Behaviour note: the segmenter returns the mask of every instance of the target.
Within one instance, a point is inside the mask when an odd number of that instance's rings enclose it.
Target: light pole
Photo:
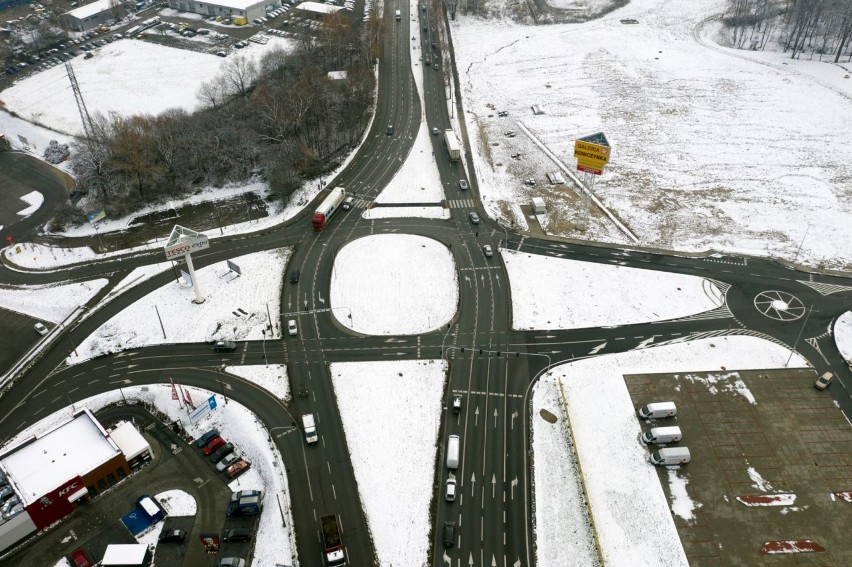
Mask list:
[[[797,250],[793,260],[793,263],[795,263],[797,259],[806,237],[809,231],[810,226],[810,222],[807,227],[804,235]]]
[[[444,359],[445,357],[444,345],[447,338],[452,327],[452,323],[449,323],[448,326],[447,330],[442,341],[442,347],[441,358]]]
[[[262,329],[263,339],[262,343],[263,349],[263,356],[265,363],[266,366],[268,366],[268,362],[266,353],[265,348],[265,343],[266,329]]]
[[[785,364],[785,368],[788,366],[792,358],[793,354],[796,350],[797,345],[802,335],[806,325],[807,321],[812,310],[812,304],[807,312],[801,328],[788,358]]]

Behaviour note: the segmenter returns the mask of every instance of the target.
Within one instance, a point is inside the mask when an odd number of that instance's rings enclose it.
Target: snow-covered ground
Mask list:
[[[537,564],[543,567],[562,567],[567,557],[579,557],[577,564],[589,565],[594,549],[580,504],[582,500],[571,462],[558,393],[560,383],[566,396],[568,412],[604,562],[608,565],[688,565],[671,513],[688,519],[700,503],[689,497],[688,468],[668,477],[675,499],[671,511],[653,466],[648,461],[648,449],[637,440],[641,429],[623,377],[627,374],[773,368],[784,366],[790,353],[788,349],[755,337],[733,336],[691,341],[587,359],[559,366],[548,372],[534,388],[532,410],[536,519]],[[542,408],[560,417],[557,425],[549,424],[538,415]],[[806,361],[794,354],[791,366],[808,366]],[[720,391],[718,395],[745,395],[740,387],[730,392]]]
[[[723,0],[672,2],[665,0],[633,0],[624,7],[586,24],[531,26],[460,15],[450,23],[475,165],[484,203],[492,216],[502,218],[535,195],[545,198],[549,211],[542,222],[548,233],[620,243],[629,241],[597,213],[586,233],[576,228],[583,220],[582,206],[572,186],[547,184],[545,174],[559,169],[522,131],[522,124],[573,172],[573,140],[602,131],[612,145],[612,158],[593,188],[596,195],[637,235],[642,245],[693,251],[712,249],[793,259],[801,242],[797,261],[830,267],[851,266],[847,243],[852,241],[852,202],[844,191],[852,171],[852,107],[848,103],[852,87],[843,66],[790,59],[788,53],[750,52],[718,47],[718,23],[704,24],[704,18],[724,11]],[[533,189],[521,184],[527,176],[538,181]],[[534,116],[530,105],[539,105],[545,113]],[[639,20],[637,25],[622,24],[627,17]],[[513,139],[503,135],[508,129],[518,132]],[[495,110],[508,110],[508,117],[498,117]],[[515,152],[523,154],[519,160],[509,158]]]
[[[281,286],[285,266],[290,254],[290,249],[259,252],[230,259],[241,268],[242,276],[230,271],[224,263],[215,264],[195,271],[204,301],[201,305],[194,303],[195,293],[189,284],[173,281],[138,301],[109,320],[78,345],[77,354],[70,357],[69,362],[78,363],[99,355],[142,346],[184,342],[203,342],[210,339],[264,340],[263,332],[272,316],[273,338],[280,338],[278,319]]]
[[[287,369],[286,365],[269,364],[270,365],[259,365],[227,366],[224,370],[229,373],[246,379],[251,382],[270,392],[281,400],[286,402],[290,400],[289,382],[287,376]]]
[[[199,52],[169,47],[134,39],[123,39],[98,48],[91,59],[78,58],[74,60],[74,73],[90,114],[101,113],[105,115],[116,113],[122,116],[145,113],[156,114],[175,107],[191,111],[199,107],[200,102],[196,95],[202,82],[210,79],[223,69],[230,59]],[[58,65],[18,81],[0,94],[7,108],[26,119],[60,131],[75,135],[82,132],[82,126],[71,86],[64,66]],[[257,59],[265,52],[277,47],[289,47],[289,40],[272,36],[266,45],[251,43],[251,47],[240,51],[239,56]]]
[[[432,142],[432,137],[424,120],[420,125],[414,144],[408,157],[390,183],[383,189],[376,199],[377,203],[439,203],[444,197],[444,192],[433,153]],[[358,188],[352,188],[357,192]]]
[[[446,366],[441,360],[418,361],[339,363],[331,364],[331,376],[362,502],[380,565],[425,566],[430,542],[430,507]]]
[[[456,311],[459,294],[455,263],[448,249],[437,241],[420,236],[401,235],[372,235],[352,241],[339,250],[333,265],[329,300],[340,323],[358,332],[377,335],[421,333],[438,328],[450,321]]]
[[[196,437],[215,426],[229,442],[234,443],[237,453],[251,463],[251,469],[229,484],[232,490],[258,489],[263,491],[263,510],[254,540],[256,549],[252,567],[274,567],[282,561],[289,563],[294,561],[295,539],[291,529],[292,519],[289,490],[286,478],[281,474],[285,469],[281,456],[267,440],[268,436],[261,428],[260,423],[251,411],[230,399],[225,403],[221,396],[208,391],[185,386],[196,405],[212,395],[216,396],[217,408],[194,426],[188,421],[187,410],[179,408],[178,402],[171,399],[171,387],[162,385],[124,387],[123,396],[129,401],[143,401],[151,404],[168,415],[171,420],[180,420],[187,432]],[[43,433],[71,417],[71,407],[54,413],[31,426],[8,441],[4,446],[10,447],[31,435]],[[122,400],[122,394],[115,390],[75,403],[74,408],[87,407],[94,412],[105,406]],[[166,494],[174,508],[174,515],[188,515],[194,513],[192,506],[184,498],[176,496],[170,491]],[[145,535],[144,541],[155,540],[159,532]],[[279,503],[286,517],[285,527],[282,524]]]
[[[406,217],[440,219],[450,219],[450,210],[440,207],[435,206],[433,207],[376,207],[367,210],[363,213],[362,217],[367,220],[378,219]]]
[[[834,327],[834,336],[839,352],[852,367],[852,311],[847,311],[840,316],[836,321]]]
[[[0,287],[0,308],[18,312],[45,321],[56,323],[61,322],[79,306],[84,304],[101,290],[109,281],[105,279],[97,279],[85,282],[43,286],[31,286],[11,288]]]
[[[714,309],[722,304],[722,292],[710,281],[699,277],[606,264],[593,263],[522,253],[502,248],[501,253],[509,275],[512,292],[513,329],[562,329],[622,325],[678,318]]]

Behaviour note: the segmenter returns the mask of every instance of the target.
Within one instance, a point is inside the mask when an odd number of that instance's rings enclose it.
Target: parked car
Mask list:
[[[216,451],[219,448],[226,444],[226,442],[221,436],[215,437],[206,445],[202,451],[204,455],[210,455]]]
[[[34,326],[35,331],[39,334],[43,336],[47,335],[49,331],[48,330],[45,325],[40,322],[36,322]]]
[[[91,564],[85,555],[84,551],[82,549],[78,549],[71,553],[70,557],[71,563],[74,567],[91,567]]]
[[[228,479],[233,479],[240,475],[244,472],[250,468],[250,463],[244,460],[241,460],[229,466],[226,470],[226,475]]]
[[[232,528],[224,531],[223,538],[224,542],[250,542],[252,533],[250,529],[244,528]]]
[[[159,535],[158,540],[161,543],[182,543],[186,538],[186,534],[184,531],[177,529],[171,530],[165,530]]]
[[[195,442],[197,447],[203,447],[213,439],[219,435],[218,429],[214,428],[209,430],[199,437]]]
[[[245,567],[246,563],[244,559],[236,557],[227,557],[219,559],[218,567]]]
[[[226,57],[227,55],[227,53],[223,51],[220,51],[216,52],[216,55],[220,57]]]
[[[225,471],[229,466],[241,458],[236,452],[231,452],[219,461],[216,465],[216,469],[221,472]]]
[[[232,502],[236,502],[243,498],[249,498],[257,496],[258,497],[262,496],[261,491],[257,490],[243,490],[239,491],[233,492],[230,500]]]
[[[217,463],[229,454],[233,452],[234,448],[233,444],[227,443],[220,447],[214,452],[210,455],[210,459],[212,463]]]

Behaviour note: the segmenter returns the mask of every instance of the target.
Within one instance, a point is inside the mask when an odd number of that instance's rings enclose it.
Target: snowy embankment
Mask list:
[[[631,374],[698,372],[719,369],[764,369],[784,366],[791,351],[776,344],[753,337],[734,336],[699,340],[591,358],[559,366],[544,375],[533,391],[532,414],[536,512],[537,564],[543,567],[562,567],[566,557],[582,557],[581,565],[592,555],[594,543],[590,540],[569,450],[569,440],[564,437],[564,414],[559,404],[559,383],[564,390],[574,438],[604,563],[608,565],[688,565],[672,516],[673,512],[686,518],[703,503],[693,501],[688,494],[688,469],[681,470],[669,480],[675,499],[671,512],[654,467],[648,461],[648,449],[637,440],[642,430],[622,375]],[[542,408],[560,417],[557,424],[550,424],[538,415]],[[791,366],[808,366],[806,361],[794,354]],[[734,387],[730,393],[748,396],[742,389]]]
[[[237,453],[251,463],[251,469],[229,484],[230,490],[258,489],[263,491],[263,510],[254,538],[255,554],[251,567],[274,567],[282,562],[290,564],[295,561],[295,540],[291,527],[293,523],[287,479],[281,473],[287,469],[279,453],[267,440],[267,433],[259,434],[259,422],[252,412],[232,399],[225,402],[221,396],[205,390],[183,386],[197,406],[213,394],[216,398],[217,408],[194,426],[188,420],[187,411],[171,398],[171,387],[166,385],[122,387],[124,398],[132,403],[138,401],[149,403],[169,416],[170,421],[179,420],[189,434],[196,438],[214,426],[224,438],[235,445]],[[71,417],[71,408],[66,408],[43,419],[8,441],[5,446],[12,446],[29,436],[43,433]],[[74,403],[74,408],[87,407],[94,412],[107,405],[122,401],[122,393],[115,390]],[[167,494],[173,515],[188,515],[195,512],[185,497],[177,497],[170,490]],[[145,543],[151,543],[148,538],[156,539],[158,531],[145,535]],[[281,520],[282,508],[286,518],[284,527]]]
[[[69,358],[69,363],[79,363],[101,354],[118,352],[125,349],[154,345],[187,342],[202,342],[213,339],[222,340],[263,340],[270,314],[279,314],[280,293],[285,265],[291,253],[288,248],[236,257],[231,260],[241,268],[242,276],[230,271],[224,263],[215,264],[195,271],[204,301],[201,305],[193,302],[195,295],[192,287],[184,282],[172,282],[139,300],[109,320],[78,345],[77,354]],[[273,317],[272,336],[267,331],[266,338],[280,338],[280,330],[277,326],[277,317]]]
[[[606,264],[602,264],[535,255],[502,249],[501,253],[511,282],[513,323],[514,329],[564,329],[623,325],[679,318],[714,309],[722,304],[723,293],[710,281],[699,277]]]
[[[835,341],[839,351],[848,364],[852,367],[852,311],[847,311],[838,318],[835,323],[833,332]]]
[[[401,235],[373,235],[354,240],[341,248],[335,258],[331,277],[330,303],[339,322],[345,326],[361,333],[377,335],[402,334],[413,334],[430,331],[445,325],[455,314],[459,296],[459,290],[453,258],[447,247],[432,239],[420,236]]]
[[[331,364],[331,376],[361,498],[380,565],[425,565],[430,544],[429,536],[431,525],[429,505],[431,501],[445,371],[443,361],[423,361],[337,363]],[[382,404],[381,411],[375,411],[375,400],[390,400],[394,402]]]
[[[0,308],[11,310],[45,321],[60,323],[78,307],[86,303],[108,283],[108,279],[97,279],[85,282],[51,285],[32,285],[13,288],[0,288]]]

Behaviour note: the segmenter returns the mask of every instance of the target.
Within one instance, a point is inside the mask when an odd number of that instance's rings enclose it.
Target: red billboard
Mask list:
[[[581,166],[578,162],[577,169],[579,171],[580,171],[597,175],[601,175],[602,174],[602,170],[600,169],[596,169],[588,166],[582,165]]]
[[[69,501],[69,497],[82,488],[84,488],[83,482],[78,475],[71,479],[52,491],[42,496],[26,507],[26,509],[39,531],[67,515],[74,510],[74,505]]]

